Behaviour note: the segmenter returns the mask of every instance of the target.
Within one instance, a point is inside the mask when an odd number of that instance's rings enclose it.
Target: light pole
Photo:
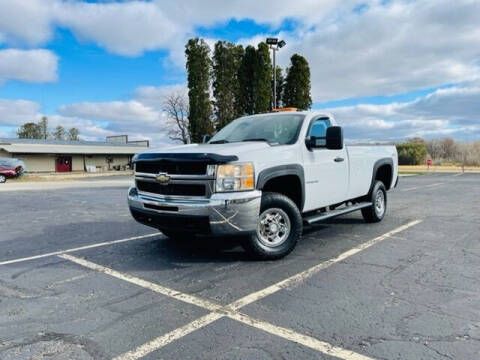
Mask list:
[[[272,49],[273,57],[273,109],[276,109],[277,105],[276,88],[276,51],[277,51],[281,48],[287,44],[284,40],[278,40],[278,38],[268,38],[267,37],[266,42],[269,46],[270,49]]]

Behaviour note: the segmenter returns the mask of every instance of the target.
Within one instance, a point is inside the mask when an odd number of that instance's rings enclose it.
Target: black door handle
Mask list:
[[[338,157],[333,160],[336,162],[343,162],[344,160],[344,158],[340,157]]]

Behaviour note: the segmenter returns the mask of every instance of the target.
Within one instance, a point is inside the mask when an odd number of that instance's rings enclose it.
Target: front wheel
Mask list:
[[[282,258],[291,252],[295,246],[302,233],[303,227],[302,217],[298,208],[294,202],[289,198],[281,194],[275,193],[264,193],[262,197],[259,221],[256,233],[244,240],[243,246],[247,252],[251,253],[256,257],[262,259],[270,260]]]
[[[368,201],[372,202],[372,205],[368,207],[362,209],[362,215],[365,221],[370,223],[379,222],[384,218],[386,212],[387,206],[387,194],[386,189],[382,181],[376,181],[373,188],[371,193],[368,196]]]
[[[0,183],[5,183],[6,181],[6,176],[4,175],[0,175]]]

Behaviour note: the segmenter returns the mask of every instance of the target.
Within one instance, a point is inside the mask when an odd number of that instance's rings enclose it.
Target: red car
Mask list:
[[[18,177],[22,175],[24,171],[24,166],[23,161],[13,158],[0,158],[0,183],[5,183],[7,178],[14,178]]]

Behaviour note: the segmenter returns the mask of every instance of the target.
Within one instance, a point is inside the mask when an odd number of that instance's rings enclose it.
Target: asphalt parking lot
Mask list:
[[[401,178],[399,187],[389,193],[388,216],[379,224],[365,224],[359,212],[306,228],[301,242],[290,256],[275,262],[252,261],[235,242],[228,239],[174,242],[132,220],[126,207],[126,186],[99,186],[0,192],[0,359],[137,359],[370,359],[480,359],[480,174],[431,174]]]

